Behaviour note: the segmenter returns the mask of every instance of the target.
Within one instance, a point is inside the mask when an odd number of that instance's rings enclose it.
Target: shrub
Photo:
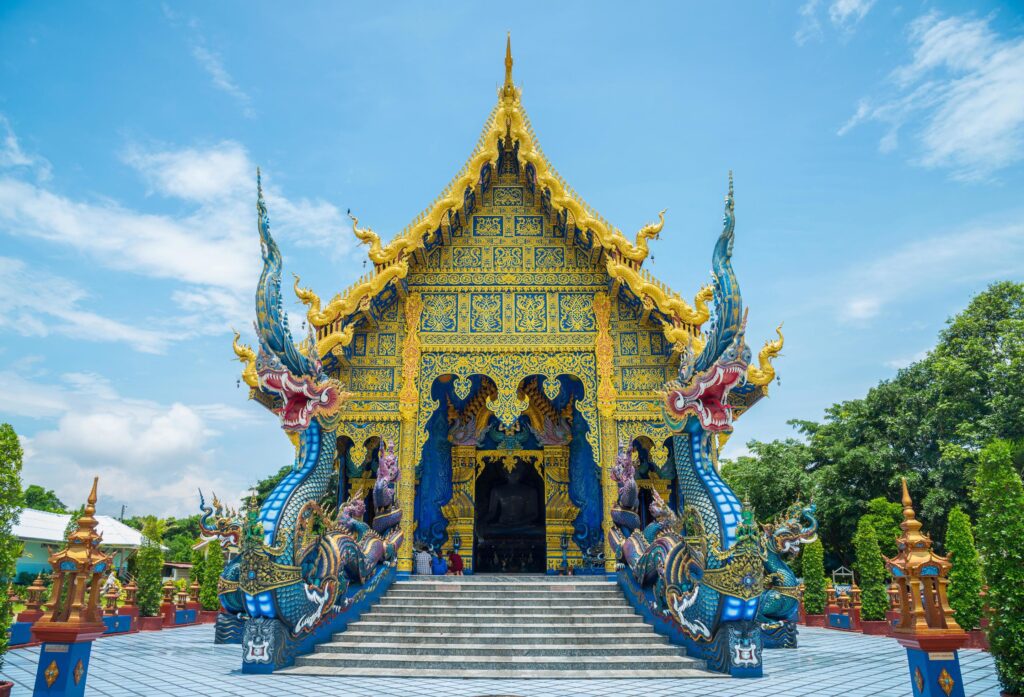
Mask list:
[[[859,521],[856,534],[854,538],[855,560],[854,568],[860,578],[861,600],[861,615],[864,620],[876,621],[884,620],[889,604],[886,583],[886,572],[876,532],[869,516],[865,515]]]
[[[144,524],[142,530],[144,538],[143,544],[138,553],[136,561],[137,584],[138,588],[137,601],[142,616],[155,616],[159,614],[159,609],[162,599],[162,571],[164,560],[161,545],[163,533],[163,523],[154,517],[149,517]]]
[[[224,567],[223,551],[216,540],[208,544],[202,584],[200,592],[200,601],[204,610],[218,610],[220,605],[217,589],[219,580]]]
[[[826,588],[824,568],[824,552],[820,539],[803,546],[803,561],[804,605],[806,614],[824,614],[826,598]]]
[[[12,529],[20,514],[22,502],[22,492],[21,488],[22,450],[17,436],[12,426],[5,423],[0,425],[0,578],[9,579],[13,577],[22,546],[19,540],[13,536]],[[0,588],[0,668],[10,640],[6,630],[13,618],[13,608],[5,588]]]
[[[948,518],[945,546],[952,562],[952,568],[949,575],[950,582],[948,591],[949,603],[955,613],[955,619],[965,631],[976,629],[979,625],[983,609],[983,601],[980,595],[982,584],[981,570],[970,519],[957,505],[952,509]]]
[[[1024,485],[1013,465],[1011,444],[1003,440],[995,440],[988,444],[980,454],[973,495],[978,511],[976,531],[978,546],[983,563],[984,576],[989,586],[987,598],[991,612],[988,637],[998,676],[1004,690],[1012,694],[1024,693],[1024,643],[1019,638],[1024,635],[1024,516]]]

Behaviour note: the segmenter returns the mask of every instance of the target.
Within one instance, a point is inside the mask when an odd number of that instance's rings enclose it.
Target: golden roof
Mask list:
[[[552,206],[559,212],[567,211],[577,228],[589,230],[606,252],[604,256],[607,271],[613,279],[624,283],[646,306],[658,310],[672,320],[664,325],[666,336],[674,343],[681,328],[691,335],[709,316],[710,288],[700,289],[692,305],[641,267],[648,254],[647,240],[659,235],[664,223],[664,210],[659,215],[659,221],[640,228],[633,243],[588,205],[562,178],[543,154],[521,101],[521,91],[512,80],[512,59],[510,36],[506,45],[504,82],[498,93],[498,101],[489,116],[475,148],[463,167],[434,202],[386,245],[382,244],[378,235],[368,228],[359,228],[357,219],[353,218],[353,231],[360,240],[370,246],[368,256],[375,268],[324,305],[313,291],[300,287],[296,277],[295,292],[307,307],[307,319],[317,330],[317,349],[322,356],[336,347],[348,345],[352,339],[351,327],[346,330],[339,322],[358,310],[365,310],[370,300],[392,283],[402,280],[408,273],[411,254],[431,240],[450,210],[461,210],[465,189],[476,186],[483,166],[490,161],[496,167],[498,155],[497,139],[508,135],[519,144],[518,156],[522,162],[533,164],[538,190],[550,190]]]

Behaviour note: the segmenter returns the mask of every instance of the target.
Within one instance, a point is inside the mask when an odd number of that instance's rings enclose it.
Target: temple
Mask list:
[[[730,174],[722,234],[711,241],[713,283],[680,295],[645,270],[649,242],[663,230],[664,212],[629,238],[599,215],[564,182],[541,151],[513,80],[510,42],[497,102],[467,163],[436,200],[388,243],[353,217],[353,233],[366,245],[373,270],[325,303],[296,277],[293,288],[307,309],[309,336],[295,342],[281,307],[281,261],[261,192],[257,209],[264,264],[257,294],[258,350],[234,343],[251,397],[276,412],[296,447],[296,466],[256,513],[211,521],[210,533],[240,546],[243,554],[225,572],[221,603],[240,625],[217,627],[227,641],[244,632],[247,664],[287,664],[270,646],[301,654],[303,637],[331,618],[383,591],[385,574],[410,574],[414,545],[461,553],[468,573],[617,574],[628,596],[664,621],[715,669],[737,674],[760,667],[761,623],[791,621],[797,593],[771,565],[778,553],[717,473],[717,458],[736,418],[767,393],[783,338],[767,342],[754,363],[744,340],[745,312],[731,263],[735,218]],[[774,602],[780,609],[774,618],[759,613]]]

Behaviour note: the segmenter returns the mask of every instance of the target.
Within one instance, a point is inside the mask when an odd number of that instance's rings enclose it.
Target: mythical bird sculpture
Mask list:
[[[344,610],[349,582],[366,583],[381,563],[393,559],[395,546],[401,544],[400,515],[391,517],[392,528],[373,531],[360,520],[365,512],[357,507],[342,508],[349,520],[332,521],[318,504],[327,493],[336,453],[336,430],[339,411],[348,396],[340,383],[324,373],[312,332],[306,356],[295,344],[281,305],[282,257],[272,234],[260,185],[257,200],[258,225],[263,263],[256,296],[258,351],[255,363],[258,398],[279,417],[283,430],[298,437],[295,465],[267,497],[259,511],[250,510],[241,526],[241,553],[237,565],[230,565],[221,580],[227,591],[233,583],[240,593],[246,619],[242,636],[244,666],[279,667],[288,663],[302,638],[323,623],[326,618]],[[359,533],[359,523],[367,528]]]

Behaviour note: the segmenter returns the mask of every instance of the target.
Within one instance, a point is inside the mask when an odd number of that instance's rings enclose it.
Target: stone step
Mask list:
[[[606,656],[613,652],[646,656],[683,656],[681,649],[668,644],[651,644],[641,640],[636,643],[622,642],[612,647],[606,644],[578,644],[574,642],[556,643],[535,643],[501,644],[487,643],[458,644],[448,643],[446,639],[436,639],[432,642],[415,644],[398,644],[378,641],[370,642],[346,640],[342,634],[342,639],[318,645],[317,653],[343,654],[367,654],[377,656],[411,656],[428,655],[449,657],[454,656],[508,657],[521,656],[555,656],[560,657],[583,656]]]
[[[456,612],[434,613],[421,611],[414,613],[396,613],[379,609],[373,609],[363,617],[367,620],[378,623],[399,622],[406,622],[417,625],[432,624],[454,628],[464,625],[493,626],[507,624],[525,625],[530,624],[548,624],[553,616],[544,612],[505,613],[497,612]],[[631,612],[627,613],[597,612],[590,614],[575,614],[557,615],[555,624],[579,625],[588,624],[612,625],[627,624],[643,624],[642,619]]]
[[[501,584],[507,586],[516,586],[529,583],[567,584],[610,584],[614,585],[615,581],[609,580],[603,575],[588,575],[568,576],[541,574],[471,574],[460,576],[446,575],[442,576],[424,575],[412,575],[396,582],[396,584],[435,583],[467,584],[484,583]]]
[[[457,587],[433,590],[416,587],[392,587],[385,597],[420,597],[425,596],[443,598],[485,598],[489,599],[510,598],[560,598],[573,597],[586,598],[623,597],[621,591],[615,588],[557,589],[558,590],[542,589],[533,590],[516,588],[501,590],[497,589]]]
[[[472,591],[488,590],[498,592],[509,589],[507,584],[498,582],[478,582],[470,583],[429,581],[413,582],[408,580],[394,583],[394,589],[405,589],[409,588],[424,589],[434,592],[447,592],[463,590]],[[526,582],[516,583],[514,587],[519,590],[543,590],[553,592],[572,592],[599,589],[614,589],[617,585],[607,582],[578,584],[568,583],[553,583],[545,581],[530,581]]]
[[[416,655],[368,655],[352,653],[317,653],[296,657],[296,666],[307,666],[349,668],[375,668],[383,674],[391,674],[392,669],[429,669],[447,665],[456,670],[562,670],[566,671],[591,670],[619,670],[626,672],[667,668],[703,670],[704,662],[678,655],[668,656],[629,655],[567,656],[449,656],[432,654]]]
[[[389,668],[386,677],[471,679],[476,678],[497,680],[508,679],[682,679],[707,678],[729,678],[727,674],[689,668],[663,668],[648,670],[611,669],[565,670],[541,669],[467,669],[456,667],[446,668]],[[381,671],[373,667],[345,667],[298,665],[277,672],[294,675],[312,675],[346,677],[381,677]]]
[[[613,624],[601,623],[504,622],[498,621],[488,621],[476,623],[460,622],[456,625],[442,619],[433,622],[423,621],[401,621],[387,620],[383,621],[362,619],[349,626],[360,631],[382,633],[392,629],[408,632],[441,632],[450,631],[467,634],[506,633],[510,634],[561,633],[582,633],[590,631],[600,634],[606,634],[621,631],[636,631],[645,629],[652,631],[639,617],[628,617],[625,621]]]
[[[580,616],[631,615],[635,614],[633,607],[626,604],[618,605],[595,605],[591,604],[559,605],[516,604],[501,606],[483,604],[444,606],[437,606],[427,603],[412,604],[408,603],[389,603],[376,605],[366,616],[373,617],[378,614],[399,615],[433,615],[441,614],[446,617],[456,618],[465,616],[494,615],[507,618],[527,616],[548,617],[560,617],[565,615]]]
[[[334,642],[350,640],[355,643],[387,641],[392,645],[414,645],[422,643],[469,644],[478,644],[482,642],[492,645],[546,644],[609,645],[646,643],[651,646],[668,645],[668,640],[645,627],[645,631],[619,631],[600,633],[596,631],[583,633],[564,631],[509,634],[505,633],[431,631],[411,632],[404,628],[399,628],[392,631],[363,631],[355,628],[332,635]]]
[[[598,595],[594,594],[578,595],[543,593],[527,596],[488,596],[445,594],[393,594],[388,593],[378,604],[382,606],[424,603],[439,606],[467,606],[484,605],[491,606],[528,605],[551,606],[574,604],[628,605],[627,601],[620,594]]]

